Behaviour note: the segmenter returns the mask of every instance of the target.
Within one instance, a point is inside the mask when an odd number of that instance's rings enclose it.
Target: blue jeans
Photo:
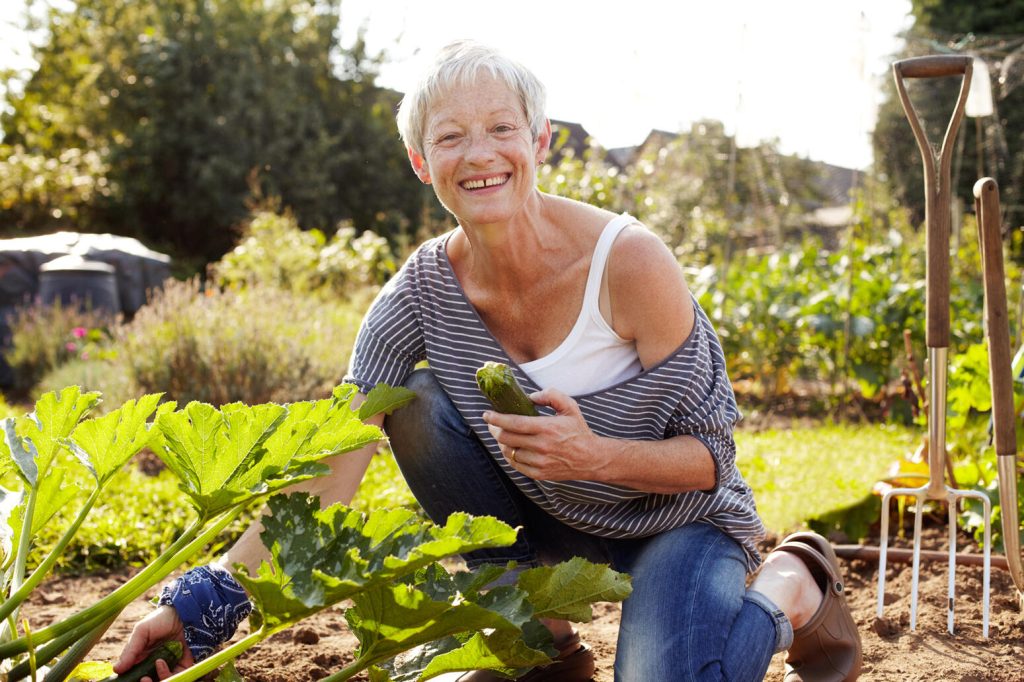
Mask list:
[[[763,680],[773,653],[789,648],[793,629],[784,614],[765,595],[746,589],[746,559],[742,547],[719,529],[707,523],[694,523],[649,537],[630,539],[607,539],[579,531],[555,519],[522,494],[498,466],[428,370],[416,370],[405,385],[417,393],[417,399],[386,419],[385,426],[397,462],[417,499],[434,522],[442,523],[454,511],[497,517],[512,526],[522,526],[516,543],[510,547],[475,551],[464,556],[468,567],[513,560],[523,567],[554,563],[580,556],[632,575],[633,593],[623,602],[615,665],[616,682],[670,682],[676,680]]]

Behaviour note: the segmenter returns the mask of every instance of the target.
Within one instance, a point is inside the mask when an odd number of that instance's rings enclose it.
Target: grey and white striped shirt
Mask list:
[[[367,391],[378,383],[401,385],[416,363],[424,359],[462,416],[515,484],[545,511],[573,527],[605,538],[645,537],[699,520],[719,527],[744,547],[751,571],[761,561],[755,543],[765,534],[750,490],[737,469],[732,431],[739,414],[718,339],[707,316],[695,301],[696,321],[690,337],[666,359],[636,376],[596,392],[574,396],[590,428],[599,436],[652,441],[687,434],[704,441],[714,459],[718,481],[714,490],[669,494],[653,494],[615,485],[590,481],[538,481],[522,475],[506,462],[480,414],[491,407],[476,385],[475,370],[488,360],[508,363],[527,392],[539,390],[495,339],[465,295],[445,253],[450,232],[425,242],[381,291],[361,323],[346,380]]]

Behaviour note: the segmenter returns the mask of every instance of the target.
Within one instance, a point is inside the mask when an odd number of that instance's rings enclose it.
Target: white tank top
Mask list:
[[[626,213],[611,220],[602,232],[593,254],[581,311],[571,331],[556,349],[547,355],[536,360],[520,364],[521,369],[541,388],[555,388],[570,395],[583,395],[603,389],[640,374],[642,368],[634,342],[620,338],[604,318],[599,307],[601,287],[611,246],[622,229],[637,221]]]

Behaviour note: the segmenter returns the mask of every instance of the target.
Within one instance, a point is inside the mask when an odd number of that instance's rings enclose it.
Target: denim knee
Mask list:
[[[406,405],[385,418],[384,429],[387,434],[394,454],[399,463],[411,456],[441,447],[453,437],[475,439],[475,436],[437,380],[429,369],[418,369],[410,374],[403,386],[416,393],[416,398]]]

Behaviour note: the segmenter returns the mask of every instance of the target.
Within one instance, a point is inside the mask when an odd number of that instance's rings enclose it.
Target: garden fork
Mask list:
[[[1001,238],[1002,232],[998,185],[993,178],[982,178],[974,186],[975,204],[979,230],[983,267],[990,363],[990,381],[992,388],[992,426],[996,455],[1002,530],[1008,568],[1018,593],[1018,601],[1024,609],[1024,568],[1021,561],[1018,513],[1016,418],[1013,391],[1013,376]]]
[[[990,521],[991,503],[982,492],[956,489],[944,484],[946,449],[945,427],[948,349],[950,336],[950,168],[954,141],[963,116],[972,73],[971,57],[942,55],[899,60],[893,64],[894,77],[904,110],[910,123],[923,159],[926,202],[926,334],[929,370],[929,404],[928,417],[929,439],[929,483],[919,488],[892,489],[883,496],[881,516],[878,603],[878,617],[883,614],[890,499],[897,494],[916,498],[912,574],[910,630],[916,629],[923,507],[926,500],[945,500],[949,511],[949,556],[947,630],[953,634],[956,554],[956,518],[957,500],[964,498],[978,499],[984,510],[983,637],[988,638],[990,591]],[[904,78],[930,78],[962,75],[960,94],[938,155],[933,150],[904,86]],[[1004,288],[1003,318],[1005,326],[1005,292]],[[1004,327],[1008,347],[1008,327]],[[1001,244],[995,251],[1001,256]]]

